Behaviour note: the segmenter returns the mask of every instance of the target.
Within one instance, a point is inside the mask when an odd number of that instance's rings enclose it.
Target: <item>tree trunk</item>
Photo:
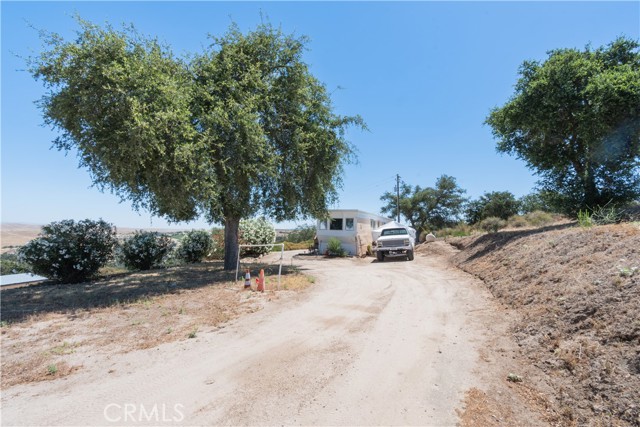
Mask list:
[[[239,226],[240,218],[225,218],[224,243],[224,270],[229,271],[235,270],[237,264],[237,260],[239,248]]]
[[[601,204],[600,196],[595,180],[595,174],[591,167],[587,167],[586,170],[583,182],[584,190],[584,205],[590,209],[594,209]]]

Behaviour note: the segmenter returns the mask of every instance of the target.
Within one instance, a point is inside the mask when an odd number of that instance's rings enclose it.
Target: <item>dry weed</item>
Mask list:
[[[243,282],[233,283],[234,274],[223,271],[220,263],[206,263],[189,266],[141,273],[123,274],[94,282],[76,285],[46,285],[2,290],[2,387],[6,388],[16,384],[50,379],[68,375],[80,367],[69,362],[94,352],[122,353],[138,349],[150,348],[164,343],[187,339],[191,335],[221,327],[225,323],[243,314],[260,310],[267,301],[279,298],[277,287],[277,277],[267,277],[267,290],[265,294],[243,290]],[[310,279],[292,269],[284,269],[280,289],[288,291],[301,291],[313,283]]]

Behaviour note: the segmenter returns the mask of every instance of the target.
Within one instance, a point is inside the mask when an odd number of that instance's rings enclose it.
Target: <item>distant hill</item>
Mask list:
[[[33,239],[37,237],[41,230],[41,225],[32,224],[10,223],[2,223],[0,226],[0,253],[6,252],[17,246],[21,246]],[[143,228],[120,227],[116,227],[118,235],[125,235],[130,234]],[[163,233],[169,233],[183,231],[179,229],[153,228],[144,228],[144,230],[151,231],[155,231]],[[183,230],[189,230],[187,227]]]

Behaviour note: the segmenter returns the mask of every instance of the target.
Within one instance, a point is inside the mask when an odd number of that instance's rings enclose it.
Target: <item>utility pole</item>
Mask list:
[[[400,193],[400,187],[399,189],[400,181],[400,177],[398,173],[396,176],[397,186],[396,184],[397,196],[397,222],[400,223],[400,209],[399,205]]]

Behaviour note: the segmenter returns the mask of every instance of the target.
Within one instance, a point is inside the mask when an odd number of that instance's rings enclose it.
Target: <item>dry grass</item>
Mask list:
[[[302,290],[311,284],[311,279],[297,272],[292,268],[284,269],[279,293],[277,289],[277,276],[267,276],[265,294],[244,290],[242,281],[234,283],[234,274],[223,271],[221,264],[213,262],[140,273],[122,274],[88,283],[73,285],[44,285],[2,290],[1,310],[2,374],[2,389],[21,383],[46,380],[68,375],[81,368],[84,359],[95,352],[120,353],[153,347],[163,343],[188,339],[191,335],[224,327],[224,323],[243,314],[260,310],[267,301],[280,298],[284,292]]]
[[[495,297],[520,314],[522,320],[514,324],[513,333],[526,358],[548,375],[557,391],[556,402],[563,419],[562,425],[595,425],[595,420],[622,426],[640,424],[640,354],[638,350],[640,343],[640,274],[629,273],[640,264],[640,230],[633,224],[611,225],[584,229],[567,224],[523,231],[505,231],[496,234],[458,240],[456,244],[462,251],[453,258],[459,266],[483,279]]]

